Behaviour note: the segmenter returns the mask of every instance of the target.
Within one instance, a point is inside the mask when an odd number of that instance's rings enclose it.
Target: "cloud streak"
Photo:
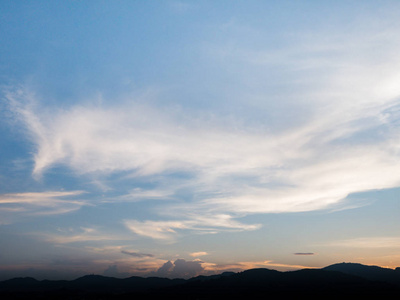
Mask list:
[[[69,232],[66,232],[54,234],[38,234],[38,236],[50,243],[61,244],[80,243],[84,243],[100,241],[108,241],[127,240],[128,236],[112,234],[100,231],[98,229],[89,227],[82,227],[78,230],[73,230]]]
[[[204,251],[199,251],[201,252],[195,252],[188,254],[193,257],[198,257],[208,255],[208,253]]]
[[[84,191],[64,191],[60,192],[54,191],[47,191],[45,192],[34,192],[18,193],[4,194],[0,195],[0,212],[11,213],[35,216],[53,215],[69,213],[78,210],[84,205],[88,205],[87,201],[73,199],[78,196],[83,197]],[[7,218],[11,220],[13,216],[7,216]]]
[[[187,230],[194,232],[205,234],[213,234],[222,231],[236,231],[253,230],[257,229],[261,226],[257,224],[246,224],[235,221],[230,215],[222,215],[204,216],[191,216],[191,218],[186,220],[172,221],[149,221],[125,220],[124,223],[129,230],[138,235],[155,239],[164,240],[174,240],[182,231]]]
[[[154,255],[152,254],[142,253],[138,252],[134,252],[123,250],[122,249],[121,253],[134,257],[142,258],[147,257],[154,257]]]

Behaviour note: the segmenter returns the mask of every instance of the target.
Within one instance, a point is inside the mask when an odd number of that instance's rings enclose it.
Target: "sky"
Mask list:
[[[400,41],[400,2],[396,1],[102,1],[5,1],[0,1],[0,232],[0,280],[21,276],[31,276],[40,279],[73,279],[86,274],[125,277],[136,275],[186,278],[261,267],[285,271],[303,268],[318,268],[340,262],[352,262],[394,268],[400,266]]]

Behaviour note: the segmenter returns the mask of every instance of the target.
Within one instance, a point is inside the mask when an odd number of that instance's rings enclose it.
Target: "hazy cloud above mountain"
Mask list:
[[[125,272],[120,272],[117,265],[111,265],[104,271],[103,275],[105,276],[119,278],[126,278],[130,276],[132,274]]]
[[[156,271],[156,275],[161,277],[178,278],[182,278],[186,279],[194,277],[200,275],[204,270],[202,265],[202,261],[198,260],[191,261],[187,261],[183,259],[178,259],[173,263],[170,261],[167,262]]]

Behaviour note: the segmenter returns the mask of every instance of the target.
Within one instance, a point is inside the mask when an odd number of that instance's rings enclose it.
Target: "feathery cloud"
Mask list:
[[[235,221],[231,216],[220,214],[221,215],[205,216],[190,216],[191,218],[186,220],[170,221],[153,221],[149,220],[145,221],[129,220],[124,221],[125,226],[134,233],[138,235],[155,239],[166,240],[174,240],[180,231],[187,230],[194,232],[206,234],[212,234],[221,231],[236,231],[253,230],[258,229],[261,225],[253,224],[246,224]]]
[[[63,214],[75,211],[88,204],[86,200],[75,200],[76,196],[80,196],[83,197],[84,191],[64,191],[60,192],[54,191],[47,191],[45,192],[34,192],[18,193],[4,194],[0,195],[0,213],[7,213],[6,219],[12,222],[14,216],[23,215],[34,215],[38,216]]]
[[[38,236],[50,243],[60,244],[64,244],[84,242],[84,243],[96,241],[106,241],[127,240],[128,236],[119,235],[102,232],[95,228],[86,227],[82,227],[78,230],[73,230],[70,232],[54,234],[38,234]]]
[[[208,120],[201,120],[201,127],[186,119],[183,124],[177,122],[178,116],[164,114],[154,108],[139,106],[124,106],[105,109],[79,106],[67,111],[61,111],[50,116],[30,110],[28,106],[19,109],[37,147],[34,172],[38,177],[54,164],[59,163],[69,166],[79,174],[112,174],[116,172],[129,171],[135,176],[170,176],[182,172],[191,175],[182,179],[197,196],[199,202],[224,211],[251,213],[302,211],[321,209],[338,202],[351,193],[375,189],[391,188],[400,185],[400,177],[395,170],[399,167],[397,150],[399,146],[396,125],[389,121],[397,114],[397,101],[380,99],[374,103],[368,103],[364,108],[362,103],[340,104],[331,112],[323,112],[302,126],[283,132],[265,132],[246,129],[232,130],[231,126]],[[181,182],[179,186],[157,189],[132,191],[131,198],[142,199],[172,197],[182,186]],[[381,133],[376,141],[357,139],[356,135],[379,129]],[[355,136],[351,144],[348,140],[348,136]]]
[[[329,208],[353,193],[400,186],[399,133],[400,90],[396,84],[400,76],[400,44],[394,40],[388,44],[378,43],[382,52],[372,51],[368,39],[345,36],[342,45],[353,45],[348,47],[332,44],[304,43],[302,47],[279,52],[258,50],[250,52],[246,49],[223,51],[229,60],[219,60],[220,64],[229,63],[230,59],[250,68],[285,64],[289,84],[293,83],[294,93],[280,95],[277,113],[280,118],[280,124],[268,123],[268,107],[277,101],[270,92],[260,90],[251,105],[247,105],[248,97],[237,100],[251,112],[257,111],[257,118],[251,113],[234,113],[229,118],[219,113],[206,116],[192,108],[173,109],[140,103],[135,99],[111,105],[77,105],[63,109],[43,109],[35,97],[22,91],[9,92],[6,96],[13,110],[24,124],[31,140],[35,145],[33,174],[37,177],[44,176],[52,166],[61,165],[68,167],[78,176],[117,176],[121,174],[153,183],[151,188],[134,190],[118,198],[128,200],[170,199],[177,200],[169,210],[157,211],[162,216],[176,215],[173,221],[127,220],[124,225],[137,234],[158,239],[170,239],[179,231],[187,229],[213,232],[226,228],[250,230],[258,226],[233,223],[233,218],[255,213],[301,212]],[[231,221],[220,226],[214,223],[222,220],[214,215],[228,215]],[[294,121],[287,120],[290,108],[301,111]],[[370,38],[384,41],[390,32],[380,33]],[[205,220],[206,227],[200,224],[199,216],[212,216],[213,221]],[[354,52],[347,49],[359,49],[363,54],[354,61]],[[324,50],[330,59],[320,59],[317,54]],[[380,59],[383,54],[388,55],[384,61]]]

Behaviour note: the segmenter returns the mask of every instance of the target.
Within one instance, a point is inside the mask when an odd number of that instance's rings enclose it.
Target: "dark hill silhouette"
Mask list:
[[[328,296],[347,296],[352,295],[358,297],[362,295],[377,296],[381,299],[394,296],[400,296],[400,286],[395,284],[390,274],[398,275],[400,271],[356,264],[337,264],[321,269],[305,269],[296,271],[284,272],[267,269],[252,269],[237,273],[226,272],[222,274],[209,276],[198,276],[188,280],[180,279],[170,279],[154,277],[144,278],[135,276],[123,279],[94,275],[88,275],[72,281],[57,281],[47,280],[39,281],[32,278],[18,278],[0,282],[0,299],[154,299],[158,298],[173,299],[229,299],[258,298],[262,299],[277,296],[307,296],[307,298],[318,299]]]
[[[375,266],[369,266],[356,263],[340,263],[334,264],[323,268],[323,270],[334,271],[338,271],[343,273],[358,276],[367,279],[377,281],[382,281],[389,282],[395,284],[400,285],[400,268],[392,269]]]
[[[35,289],[40,283],[40,282],[33,278],[29,277],[25,277],[23,278],[16,278],[0,282],[0,290],[2,290],[2,287],[7,287],[5,288],[13,290],[24,289],[29,289],[27,290]]]
[[[199,281],[206,281],[214,279],[217,279],[223,277],[230,276],[236,274],[235,272],[223,272],[223,273],[215,275],[204,276],[204,275],[197,276],[189,279],[188,282]]]
[[[160,291],[154,295],[177,299],[191,299],[190,296],[195,296],[200,299],[248,299],[249,297],[257,299],[262,299],[270,297],[280,297],[284,296],[289,297],[307,296],[308,299],[318,299],[325,298],[327,295],[332,296],[350,295],[355,296],[365,295],[372,296],[387,297],[395,295],[400,295],[400,289],[397,287],[388,283],[371,281],[363,278],[338,272],[313,269],[306,269],[298,271],[286,272],[282,272],[266,269],[254,269],[235,274],[231,276],[203,282],[189,282],[183,285],[167,288]]]
[[[34,291],[51,292],[58,290],[78,291],[82,293],[102,293],[119,294],[135,292],[142,292],[154,289],[158,289],[175,285],[184,284],[187,280],[179,279],[171,279],[154,277],[144,278],[135,276],[123,279],[108,277],[97,275],[87,275],[72,281],[58,280],[45,280],[41,281],[31,278],[17,278],[0,282],[0,292],[30,292]]]

